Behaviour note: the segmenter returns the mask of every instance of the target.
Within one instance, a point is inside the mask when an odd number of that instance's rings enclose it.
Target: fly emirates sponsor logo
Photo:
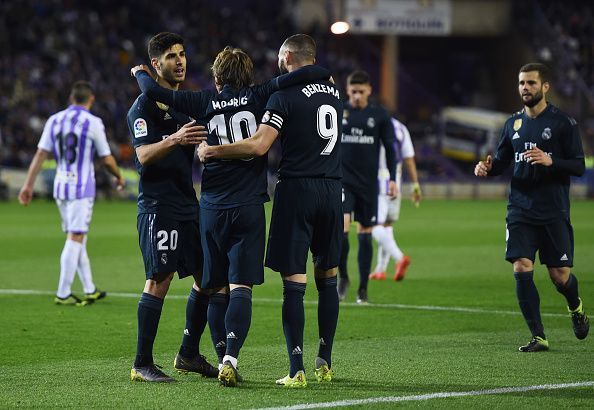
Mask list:
[[[520,162],[527,161],[526,155],[524,153],[529,150],[537,147],[537,144],[532,142],[525,142],[524,145],[524,151],[522,152],[515,152],[515,163]],[[550,157],[553,153],[547,152],[544,153]]]
[[[374,144],[374,136],[363,135],[364,130],[360,128],[355,127],[351,127],[350,134],[343,134],[342,137],[341,142],[344,143],[367,144]]]

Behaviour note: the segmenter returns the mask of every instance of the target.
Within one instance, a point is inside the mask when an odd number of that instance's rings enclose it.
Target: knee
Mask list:
[[[315,267],[314,268],[314,273],[315,279],[322,279],[336,277],[338,272],[338,268],[337,267],[329,269],[330,270],[323,270],[319,268]]]
[[[561,267],[559,268],[549,268],[549,275],[551,280],[557,287],[562,286],[566,284],[569,278],[570,272],[570,268],[566,267]]]
[[[144,291],[145,292],[162,299],[166,296],[167,293],[174,275],[174,273],[169,273],[171,274],[167,274],[147,280]]]
[[[383,231],[384,226],[382,225],[377,225],[373,227],[371,233],[372,233],[372,237],[377,241],[379,241],[380,238]]]
[[[533,262],[529,259],[523,258],[522,258],[515,260],[513,263],[514,272],[528,272],[533,271]]]
[[[373,226],[367,227],[365,227],[361,225],[359,225],[358,229],[358,233],[361,234],[371,234],[373,229]]]
[[[76,242],[81,243],[84,241],[85,235],[84,233],[73,233],[71,232],[67,234],[68,239],[69,239]]]

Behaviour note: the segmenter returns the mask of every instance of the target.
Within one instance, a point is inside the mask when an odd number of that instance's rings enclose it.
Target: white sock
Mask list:
[[[77,270],[78,276],[81,281],[85,293],[93,293],[96,289],[92,278],[92,274],[89,257],[88,256],[86,246],[87,238],[86,235],[83,241],[79,259],[78,264]]]
[[[378,242],[377,255],[377,259],[376,266],[374,272],[385,272],[389,261],[389,256],[382,246]]]
[[[225,355],[223,358],[223,362],[224,364],[227,360],[228,361],[232,364],[235,369],[237,369],[237,367],[238,359],[229,355]]]
[[[57,296],[61,298],[67,298],[71,293],[71,288],[79,260],[82,247],[81,243],[68,239],[67,238],[61,255],[60,262],[61,268]]]
[[[385,247],[385,248],[392,258],[397,262],[402,259],[404,255],[400,248],[399,248],[395,239],[392,226],[384,227],[385,234],[388,239],[389,245]]]
[[[385,247],[381,247],[381,254],[378,253],[378,263],[379,265],[380,257],[382,263],[380,267],[381,268],[380,272],[386,272],[388,264],[390,260],[390,256],[388,252],[383,248]]]
[[[393,231],[392,227],[378,226],[373,227],[372,234],[378,243],[388,255],[396,261],[402,259],[403,255],[402,251],[398,247],[396,243],[393,235]]]

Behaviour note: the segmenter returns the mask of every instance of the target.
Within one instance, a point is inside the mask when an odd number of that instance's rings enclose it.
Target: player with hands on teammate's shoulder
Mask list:
[[[197,145],[203,142],[207,139],[207,132],[205,127],[201,125],[196,125],[196,120],[193,120],[183,125],[178,131],[168,137],[168,138],[172,138],[174,143],[184,146],[187,145]]]
[[[135,77],[135,74],[139,71],[144,71],[148,73],[152,78],[156,80],[156,77],[147,65],[143,64],[139,65],[135,65],[137,66],[132,67],[130,72],[132,77]]]
[[[207,132],[205,127],[201,125],[196,125],[196,120],[193,120],[183,125],[176,133],[169,136],[175,144],[184,145],[197,145],[206,140],[208,132]],[[133,78],[138,71],[145,71],[155,79],[156,78],[148,66],[143,64],[132,67],[130,73]]]

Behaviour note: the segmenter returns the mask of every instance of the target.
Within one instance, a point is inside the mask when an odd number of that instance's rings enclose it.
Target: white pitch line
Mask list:
[[[393,309],[434,311],[455,312],[486,314],[512,315],[516,316],[522,313],[518,311],[492,310],[485,309],[450,306],[417,305],[399,304],[386,304],[372,303],[365,305],[360,305],[353,302],[341,302],[341,306],[350,307],[355,306],[358,308],[380,308]],[[54,295],[54,292],[48,291],[21,289],[0,289],[0,295]],[[108,296],[112,297],[131,298],[136,299],[140,297],[140,293],[131,293],[109,292]],[[268,298],[254,298],[252,302],[259,303],[271,303],[278,304],[282,303],[282,299]],[[187,299],[187,295],[167,295],[166,299],[183,300]],[[567,317],[567,314],[551,313],[541,313],[541,316],[552,317]],[[305,300],[303,304],[310,305],[317,305],[317,301]]]
[[[548,384],[518,387],[508,387],[491,389],[460,392],[440,392],[418,395],[399,396],[375,397],[364,399],[343,400],[339,401],[314,403],[309,403],[278,407],[259,408],[258,410],[296,410],[356,406],[383,403],[391,403],[413,401],[423,401],[442,398],[461,397],[490,395],[494,395],[523,392],[542,390],[551,390],[564,389],[594,386],[594,381],[557,384]]]

